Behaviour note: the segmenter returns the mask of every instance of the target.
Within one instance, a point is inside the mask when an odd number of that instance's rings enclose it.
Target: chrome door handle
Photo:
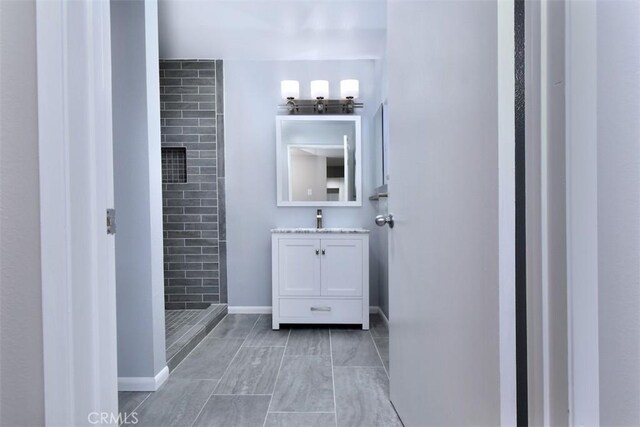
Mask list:
[[[380,226],[381,227],[388,223],[390,229],[394,227],[394,219],[392,214],[387,214],[389,215],[380,215],[376,216],[375,221],[376,225]]]
[[[331,311],[331,307],[327,306],[315,307],[311,306],[310,309],[312,311],[318,311],[329,312]]]

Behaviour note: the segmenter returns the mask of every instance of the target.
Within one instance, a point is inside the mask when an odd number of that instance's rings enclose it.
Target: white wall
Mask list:
[[[295,152],[290,155],[290,173],[292,186],[291,190],[292,194],[291,200],[300,201],[304,201],[308,200],[315,201],[322,199],[326,200],[327,180],[327,157],[313,155],[303,152]],[[285,197],[288,201],[288,188]],[[308,190],[312,190],[310,196]]]
[[[337,1],[291,0],[266,1],[262,0],[219,0],[213,1],[191,0],[161,0],[159,19],[163,31],[161,35],[161,57],[168,59],[193,58],[203,59],[220,58],[227,60],[345,60],[379,58],[385,46],[386,0],[341,0]]]
[[[570,354],[571,420],[574,425],[640,425],[640,123],[640,3],[631,1],[603,0],[596,2],[569,2],[567,10],[567,186]]]
[[[37,102],[36,59],[36,18],[34,1],[1,1],[0,7],[0,255],[0,425],[44,425],[43,347],[42,338],[42,302],[40,272],[40,239]]]
[[[566,93],[567,161],[566,165],[567,181],[567,270],[569,335],[570,424],[590,426],[599,424],[598,332],[598,305],[597,178],[597,137],[596,133],[597,115],[596,94],[597,86],[596,1],[570,2],[566,9]]]
[[[112,32],[114,159],[115,203],[117,214],[116,255],[117,314],[118,326],[118,377],[154,377],[166,366],[165,346],[162,229],[162,212],[158,51],[157,8],[155,1],[135,2],[111,1]]]
[[[597,116],[598,160],[597,164],[598,194],[598,277],[600,405],[600,425],[640,425],[640,3],[636,1],[607,1],[597,3],[597,80]]]
[[[301,82],[301,98],[309,98],[309,82],[314,79],[326,79],[330,81],[330,93],[338,95],[340,79],[355,78],[360,80],[361,100],[366,107],[358,112],[363,118],[362,130],[363,196],[362,207],[323,208],[325,227],[344,226],[374,228],[375,207],[368,199],[375,186],[371,179],[374,156],[369,123],[379,104],[375,96],[379,82],[375,80],[375,62],[371,60],[348,61],[225,61],[225,138],[227,182],[226,182],[229,306],[271,306],[271,270],[270,229],[277,227],[315,227],[315,208],[276,207],[276,167],[275,124],[276,106],[282,102],[280,95],[280,80],[295,79]],[[370,305],[378,304],[377,268],[379,258],[375,236],[372,235],[370,256],[371,274]]]

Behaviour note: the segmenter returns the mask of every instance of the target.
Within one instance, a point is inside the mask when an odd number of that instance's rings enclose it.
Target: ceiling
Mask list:
[[[326,60],[377,59],[383,57],[386,43],[386,0],[159,0],[159,27],[160,57],[164,59],[176,59],[189,58],[239,60]]]

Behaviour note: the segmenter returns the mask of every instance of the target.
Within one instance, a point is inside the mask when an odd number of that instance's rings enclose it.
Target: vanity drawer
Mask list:
[[[363,323],[363,303],[362,299],[334,299],[312,298],[279,298],[279,315],[281,323]]]

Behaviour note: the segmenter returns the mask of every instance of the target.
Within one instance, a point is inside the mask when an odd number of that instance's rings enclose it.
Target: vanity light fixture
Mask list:
[[[282,98],[287,99],[285,106],[288,110],[290,114],[297,112],[297,107],[295,101],[295,99],[300,97],[299,81],[295,80],[282,80],[281,83],[281,94]]]
[[[285,80],[281,81],[281,97],[287,100],[286,104],[277,106],[287,110],[289,114],[294,114],[299,113],[301,109],[317,114],[329,113],[336,114],[352,114],[356,108],[362,108],[364,104],[353,101],[359,96],[359,81],[355,79],[348,79],[340,81],[340,87],[341,99],[333,100],[329,99],[329,81],[325,80],[314,80],[310,82],[310,89],[311,99],[307,100],[300,100],[300,86],[298,81],[294,80]]]
[[[316,112],[320,114],[325,113],[325,105],[324,100],[329,98],[329,82],[326,80],[313,80],[310,84],[310,88],[311,98],[316,99]]]
[[[347,100],[345,107],[348,113],[352,113],[355,107],[354,99],[359,97],[359,81],[355,79],[345,79],[340,82],[341,97]]]
[[[329,99],[329,82],[326,80],[313,80],[310,84],[310,89],[311,97],[315,99]]]

